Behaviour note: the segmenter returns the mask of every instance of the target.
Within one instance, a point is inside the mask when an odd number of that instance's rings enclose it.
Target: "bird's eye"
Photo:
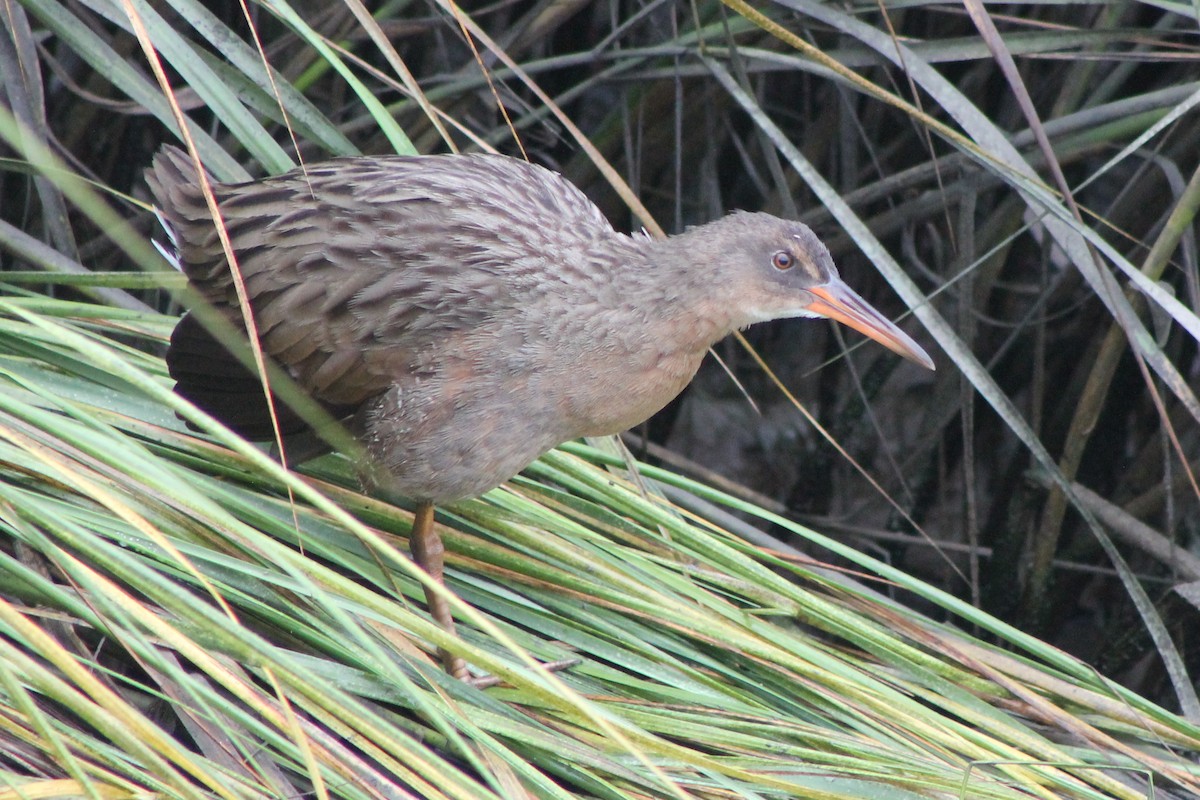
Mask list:
[[[788,270],[795,266],[796,260],[792,254],[786,251],[780,251],[775,253],[772,259],[772,264],[775,269],[782,271]]]

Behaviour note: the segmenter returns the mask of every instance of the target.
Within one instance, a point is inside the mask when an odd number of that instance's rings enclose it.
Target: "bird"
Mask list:
[[[618,232],[581,190],[554,171],[506,155],[470,154],[341,157],[248,182],[211,184],[246,292],[263,353],[361,441],[374,480],[416,504],[410,546],[414,561],[436,581],[444,581],[444,550],[434,526],[434,507],[479,495],[505,482],[554,446],[577,438],[618,433],[644,422],[684,390],[712,345],[733,332],[764,320],[822,316],[845,324],[924,368],[935,368],[927,351],[843,282],[826,247],[808,226],[761,212],[739,211],[663,239]],[[188,283],[243,335],[246,330],[229,263],[190,155],[166,145],[153,159],[145,178]],[[261,378],[229,354],[192,311],[180,318],[165,357],[177,393],[249,440],[276,436]],[[452,632],[454,621],[444,597],[426,590],[430,616]],[[307,423],[283,404],[277,404],[279,434],[301,434]],[[443,667],[459,678],[469,676],[464,660],[442,650]]]

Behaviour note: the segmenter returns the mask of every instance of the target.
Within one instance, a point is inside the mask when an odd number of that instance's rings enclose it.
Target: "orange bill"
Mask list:
[[[899,328],[871,306],[840,279],[834,278],[827,283],[808,289],[815,299],[807,307],[807,311],[842,323],[871,338],[900,355],[928,369],[935,369],[934,363],[925,350]]]

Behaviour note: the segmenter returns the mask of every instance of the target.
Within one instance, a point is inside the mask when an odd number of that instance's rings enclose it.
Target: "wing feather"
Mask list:
[[[467,331],[485,331],[535,299],[546,277],[550,246],[586,246],[613,233],[611,226],[579,190],[552,172],[505,157],[477,155],[340,159],[247,184],[215,184],[215,193],[248,291],[265,352],[324,404],[351,409],[416,375],[437,369],[438,351],[446,351]],[[216,230],[196,181],[191,161],[181,150],[166,148],[157,155],[146,179],[177,241],[181,264],[191,283],[237,327],[242,327],[236,292]],[[197,324],[188,324],[167,353],[178,390],[222,418],[242,420],[242,430],[261,433],[266,417],[259,384]]]

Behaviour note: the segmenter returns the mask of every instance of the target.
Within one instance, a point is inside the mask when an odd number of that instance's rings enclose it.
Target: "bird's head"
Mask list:
[[[798,222],[784,220],[765,213],[738,212],[718,221],[685,233],[683,238],[692,238],[692,244],[715,256],[713,277],[723,282],[729,302],[728,312],[736,328],[757,322],[790,317],[825,317],[843,323],[918,364],[933,370],[934,363],[925,350],[842,281],[827,249],[810,228]]]

